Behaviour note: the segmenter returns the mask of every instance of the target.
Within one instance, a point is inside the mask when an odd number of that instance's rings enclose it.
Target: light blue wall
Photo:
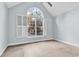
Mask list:
[[[74,45],[78,46],[79,48],[79,9],[75,9],[75,10],[70,11],[64,14],[57,17],[56,22],[55,20],[56,25],[55,29],[56,29],[55,33],[56,35],[55,36],[57,39],[58,40],[71,43]]]
[[[1,55],[7,46],[8,42],[8,40],[7,42],[8,38],[7,27],[8,24],[7,23],[7,11],[8,13],[6,5],[4,3],[0,2],[0,55]]]
[[[54,19],[43,6],[42,3],[35,3],[29,2],[31,3],[23,3],[13,7],[9,9],[9,44],[23,42],[29,42],[37,40],[43,40],[47,38],[53,37],[54,32],[53,34],[54,30],[53,32],[53,21]],[[15,25],[16,21],[16,15],[19,14],[26,14],[27,9],[32,7],[36,7],[42,10],[44,14],[45,18],[46,19],[44,19],[47,25],[46,24],[47,28],[47,35],[43,37],[29,38],[16,38],[16,23]]]

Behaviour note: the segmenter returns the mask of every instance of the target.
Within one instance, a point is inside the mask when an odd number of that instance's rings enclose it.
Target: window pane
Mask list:
[[[43,35],[43,28],[41,27],[37,27],[37,35]]]
[[[18,25],[22,25],[22,17],[20,16],[18,16]]]
[[[37,26],[42,26],[42,21],[38,20],[37,20],[36,24],[37,22]]]
[[[26,26],[27,24],[27,20],[26,16],[23,16],[23,26]]]
[[[26,31],[27,31],[26,27],[23,27],[22,31],[23,33],[23,37],[26,37],[27,33]]]
[[[28,27],[28,35],[30,36],[31,35],[35,35],[35,27]]]
[[[30,21],[29,24],[29,26],[35,27],[35,21]]]
[[[22,27],[18,27],[17,30],[17,36],[22,36]]]
[[[41,20],[37,20],[36,22],[37,26],[37,35],[43,35],[43,25]]]

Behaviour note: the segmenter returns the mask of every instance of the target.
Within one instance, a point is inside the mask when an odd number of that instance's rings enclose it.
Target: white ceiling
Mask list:
[[[52,6],[51,8],[45,1],[43,4],[44,6],[49,12],[50,13],[54,16],[56,16],[62,14],[66,12],[74,9],[79,8],[79,2],[51,2]],[[9,8],[19,4],[23,2],[6,2],[6,3],[8,7]]]
[[[50,7],[47,3],[43,3],[43,4],[48,11],[54,16],[56,16],[64,13],[71,10],[79,8],[79,2],[55,2],[51,3],[52,5],[52,7]]]
[[[23,2],[6,2],[8,8],[12,7],[21,3]]]

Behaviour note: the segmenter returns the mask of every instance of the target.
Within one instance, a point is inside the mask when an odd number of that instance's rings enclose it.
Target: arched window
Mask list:
[[[28,32],[28,36],[43,36],[44,34],[44,29],[43,31],[44,27],[44,17],[43,12],[39,9],[35,7],[31,7],[33,8],[29,8],[27,11],[27,22]]]
[[[35,37],[40,36],[44,36],[44,17],[43,13],[39,8],[33,7],[31,8],[29,8],[26,13],[25,15],[17,15],[17,23],[16,21],[17,27],[17,32],[16,30],[17,34],[17,37],[33,37],[37,36]]]

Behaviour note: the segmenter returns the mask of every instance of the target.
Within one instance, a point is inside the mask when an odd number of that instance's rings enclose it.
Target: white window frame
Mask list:
[[[36,32],[37,28],[36,30],[37,25],[36,24],[36,19],[35,22],[35,27],[36,25],[35,30],[35,35],[33,36],[28,36],[28,26],[27,29],[27,36],[28,38],[39,37],[44,37],[45,35],[44,24],[44,18],[42,22],[43,23],[42,27],[43,25],[43,35],[36,35],[37,30]],[[28,23],[27,22],[27,24],[28,24]]]
[[[36,34],[33,36],[28,36],[28,26],[26,25],[27,26],[23,26],[23,17],[27,17],[25,16],[27,15],[16,15],[16,33],[17,38],[27,38],[25,37],[29,38],[42,37],[46,36],[45,35],[45,32],[44,25],[45,27],[44,23],[45,25],[44,18],[43,16],[43,22],[42,20],[43,26],[42,24],[43,28],[43,35],[36,35]],[[22,36],[18,36],[17,33],[18,27],[22,27],[22,32]],[[22,25],[20,26],[18,26],[18,18],[17,17],[20,16],[22,17]],[[23,31],[24,29],[23,28],[26,27],[26,35],[24,35]],[[36,23],[36,19],[35,22],[35,26],[37,26]],[[36,28],[34,29],[36,30]],[[26,19],[27,19],[28,18],[26,18]],[[28,25],[28,22],[27,23]],[[36,31],[36,32],[37,32],[38,31]]]
[[[27,37],[27,26],[23,26],[23,17],[27,15],[16,15],[16,34],[17,38],[22,38]],[[18,30],[17,32],[18,28],[18,27],[22,27],[22,33],[21,35],[23,36],[18,36]],[[18,25],[18,16],[21,16],[22,18],[22,25]],[[24,29],[23,28],[26,27],[26,35],[24,35],[23,31]]]

